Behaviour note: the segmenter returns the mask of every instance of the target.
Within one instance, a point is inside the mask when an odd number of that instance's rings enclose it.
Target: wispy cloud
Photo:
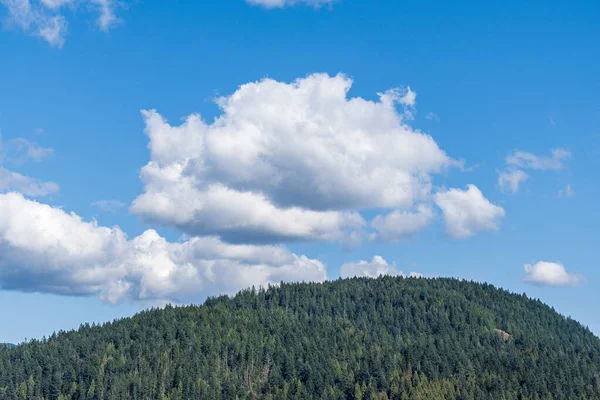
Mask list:
[[[543,171],[549,171],[547,170],[557,171],[565,168],[565,162],[571,158],[572,153],[564,148],[552,149],[550,156],[541,156],[528,152],[516,150],[509,154],[505,159],[506,167],[504,171],[498,171],[498,185],[502,191],[515,194],[519,191],[520,185],[528,179],[529,175],[523,171],[524,169]]]
[[[291,6],[301,4],[310,6],[315,7],[319,7],[332,4],[338,0],[246,0],[247,3],[252,5],[261,6],[268,9],[275,8],[282,8],[287,6]]]
[[[521,170],[506,170],[508,171],[499,172],[498,183],[502,191],[507,192],[509,191],[513,194],[517,193],[522,182],[526,181],[529,177],[526,173]]]
[[[65,10],[81,6],[85,9],[95,9],[98,14],[97,25],[101,30],[106,31],[116,24],[118,20],[114,11],[118,3],[116,0],[0,0],[0,4],[6,8],[8,15],[6,22],[7,26],[18,28],[29,34],[40,37],[52,46],[60,48],[65,44],[68,31],[68,21],[64,14]]]
[[[564,162],[572,157],[572,153],[564,148],[556,148],[558,149],[553,149],[550,156],[539,156],[532,153],[520,151],[515,151],[511,154],[507,156],[506,161],[507,165],[522,168],[526,168],[536,170],[559,170],[564,168]]]
[[[558,195],[559,198],[565,197],[566,198],[571,198],[575,196],[575,192],[572,188],[570,184],[567,184],[564,188],[559,190]]]
[[[4,141],[0,132],[0,163],[22,164],[28,161],[38,162],[53,154],[53,149],[48,147],[44,147],[32,141],[21,137],[15,138],[5,141]]]
[[[31,197],[39,197],[46,196],[50,194],[58,192],[59,186],[53,182],[46,182],[17,173],[0,166],[0,193],[12,191],[15,191]]]
[[[11,140],[6,143],[5,147],[6,161],[19,164],[29,161],[39,162],[53,154],[54,150],[52,148],[40,146],[36,143],[24,138],[17,138]]]
[[[433,112],[429,112],[426,116],[425,118],[429,120],[438,121],[440,120],[439,116],[435,113]]]
[[[53,182],[47,182],[20,174],[5,167],[6,164],[11,164],[11,166],[23,164],[28,161],[39,162],[53,153],[53,149],[40,146],[33,142],[23,138],[15,138],[4,142],[0,133],[0,193],[15,191],[33,197],[39,197],[48,195],[56,192],[60,189],[57,184]]]
[[[98,200],[94,202],[91,205],[97,207],[104,211],[114,213],[118,211],[120,209],[126,207],[127,204],[123,202],[116,200]]]

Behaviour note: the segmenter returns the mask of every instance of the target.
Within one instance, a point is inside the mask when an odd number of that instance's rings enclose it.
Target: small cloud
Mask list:
[[[450,236],[456,239],[464,239],[469,237],[480,231],[490,231],[499,229],[500,220],[505,216],[504,208],[491,203],[488,199],[486,199],[476,185],[467,185],[467,190],[453,189],[443,192],[439,192],[434,195],[434,200],[438,207],[442,210],[446,224],[446,230]]]
[[[567,184],[564,189],[560,189],[558,193],[558,197],[560,198],[564,197],[567,198],[571,198],[575,196],[575,192],[572,188],[570,184]]]
[[[556,123],[552,116],[549,116],[549,121],[550,125],[555,126],[556,126]]]
[[[534,154],[517,150],[508,156],[507,156],[506,161],[507,165],[520,168],[526,168],[536,170],[560,170],[564,168],[564,161],[569,160],[572,154],[573,153],[563,148],[552,149],[551,156],[538,156]]]
[[[498,230],[500,221],[505,216],[505,212],[503,208],[492,203],[487,199],[483,195],[477,186],[469,184],[466,190],[453,189],[443,192],[439,192],[434,195],[434,201],[442,211],[445,221],[448,234],[452,237],[458,239],[463,239],[471,236],[480,231]]]
[[[17,138],[9,140],[4,143],[0,134],[0,162],[4,161],[13,164],[22,164],[28,161],[40,162],[47,157],[53,154],[53,149],[40,146],[36,143],[24,138]]]
[[[11,141],[12,144],[15,148],[15,153],[18,158],[38,162],[53,154],[54,150],[50,148],[43,147],[33,142],[23,138],[18,138]]]
[[[542,171],[551,170],[557,171],[565,168],[565,161],[571,158],[571,152],[563,148],[552,149],[550,156],[540,156],[532,153],[516,150],[506,157],[506,167],[504,171],[499,172],[498,185],[503,192],[509,191],[513,194],[517,193],[521,184],[529,178],[529,175],[522,170],[525,169]]]
[[[435,113],[433,112],[429,112],[426,116],[425,118],[428,120],[439,121],[441,121],[440,120],[439,116]]]
[[[115,3],[114,0],[91,0],[92,4],[96,5],[100,13],[97,21],[98,25],[102,31],[107,31],[120,21],[116,16],[114,11],[115,7]]]
[[[311,6],[317,8],[326,5],[331,5],[337,0],[246,0],[246,4],[247,3],[251,5],[261,6],[268,9],[277,8],[283,8],[287,6],[291,6],[295,5],[300,4]]]
[[[59,48],[63,47],[66,41],[66,35],[68,30],[68,26],[67,22],[65,18],[61,16],[56,16],[49,18],[45,19],[39,22],[39,26],[38,35],[48,42],[52,46]]]
[[[407,275],[402,272],[397,270],[395,264],[390,265],[383,257],[376,255],[370,262],[362,260],[362,261],[346,263],[341,266],[341,278],[360,277],[365,277],[376,278],[380,276],[398,276],[419,277],[423,277],[422,273],[412,272]]]
[[[15,191],[31,197],[42,197],[59,191],[59,186],[53,182],[46,182],[17,173],[0,166],[0,193],[10,192]]]
[[[91,205],[97,207],[106,212],[116,213],[118,210],[126,206],[126,203],[116,200],[98,200],[94,202]]]
[[[525,281],[536,285],[545,286],[576,286],[584,279],[578,275],[569,274],[562,264],[551,262],[540,261],[535,264],[526,264],[524,268],[526,275]]]
[[[59,186],[55,183],[50,181],[46,182],[35,178],[29,177],[5,168],[2,164],[22,164],[28,161],[38,162],[42,160],[53,153],[53,149],[41,147],[35,143],[23,138],[17,138],[4,142],[0,133],[0,193],[13,192],[18,192],[27,196],[34,197],[42,197],[59,191]]]
[[[62,11],[66,9],[73,8],[81,4],[85,4],[96,10],[99,14],[97,21],[98,26],[102,31],[106,31],[117,23],[118,19],[113,11],[122,3],[116,0],[0,0],[0,6],[4,6],[8,12],[7,25],[17,28],[31,35],[40,37],[54,47],[60,48],[65,44],[68,31],[68,22]]]
[[[520,184],[528,179],[528,175],[521,170],[507,170],[509,171],[499,172],[498,183],[499,186],[503,192],[509,191],[513,194],[516,194],[518,192]]]
[[[467,167],[466,164],[466,160],[465,160],[461,158],[461,159],[458,160],[458,168],[463,172],[471,172],[478,169],[483,167],[484,163],[476,163]]]

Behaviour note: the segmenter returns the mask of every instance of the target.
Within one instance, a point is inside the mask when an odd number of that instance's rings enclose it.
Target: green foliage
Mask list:
[[[384,277],[377,279],[358,278],[318,284],[283,284],[263,290],[244,290],[232,298],[224,296],[207,300],[203,306],[173,307],[142,312],[134,317],[102,325],[82,325],[77,332],[61,332],[41,341],[34,341],[0,352],[0,399],[50,400],[151,399],[169,400],[206,399],[429,399],[600,399],[600,341],[589,330],[538,301],[496,289],[490,285],[447,279],[427,279]]]

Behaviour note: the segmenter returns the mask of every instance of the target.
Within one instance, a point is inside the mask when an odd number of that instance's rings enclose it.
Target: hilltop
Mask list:
[[[34,341],[0,353],[0,399],[12,399],[242,399],[600,399],[600,340],[578,322],[560,315],[543,303],[484,284],[448,279],[382,277],[377,279],[356,278],[323,283],[284,284],[264,290],[244,290],[232,298],[224,296],[207,300],[204,305],[148,310],[133,317],[101,325],[83,325],[78,331],[57,333],[42,341]]]

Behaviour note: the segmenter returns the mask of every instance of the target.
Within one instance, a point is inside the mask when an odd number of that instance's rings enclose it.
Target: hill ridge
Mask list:
[[[285,283],[265,289],[246,289],[232,297],[222,296],[209,298],[202,306],[167,307],[144,311],[132,317],[100,325],[83,325],[79,330],[54,334],[44,341],[34,341],[0,354],[0,398],[15,399],[20,389],[32,394],[31,398],[93,399],[98,398],[114,399],[265,398],[397,399],[412,398],[442,399],[468,398],[485,399],[554,398],[600,399],[600,340],[578,322],[559,314],[540,301],[487,284],[444,278],[410,278],[385,276],[376,279],[364,278],[343,279],[322,283]],[[510,340],[504,340],[497,330],[510,333]]]

